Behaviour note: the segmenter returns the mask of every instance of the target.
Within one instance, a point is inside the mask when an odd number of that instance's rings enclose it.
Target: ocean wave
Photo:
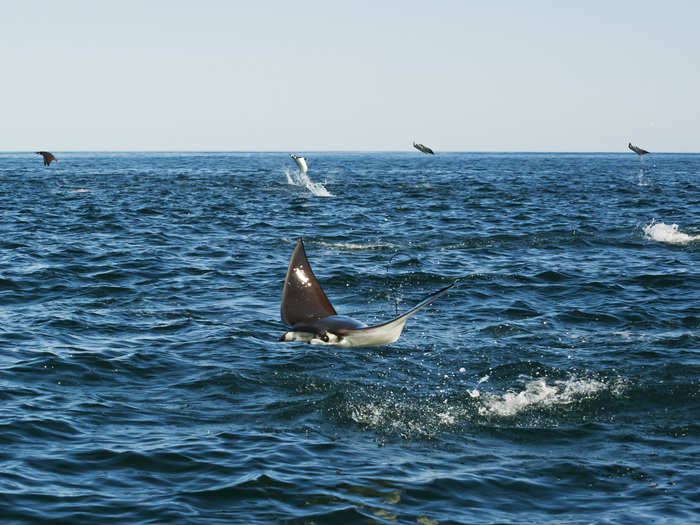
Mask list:
[[[678,223],[669,225],[662,222],[657,223],[653,220],[649,225],[645,225],[643,229],[646,239],[674,244],[688,244],[692,242],[700,240],[700,235],[690,235],[679,231]]]

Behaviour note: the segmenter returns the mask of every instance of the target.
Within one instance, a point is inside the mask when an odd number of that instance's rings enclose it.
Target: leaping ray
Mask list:
[[[628,148],[640,156],[640,157],[644,155],[649,153],[649,151],[643,149],[637,146],[631,144],[631,142],[628,142]]]
[[[42,156],[43,157],[43,161],[45,166],[49,166],[52,161],[58,162],[58,160],[52,153],[45,151],[39,151],[34,153]]]
[[[298,156],[294,154],[290,154],[290,156],[296,163],[299,169],[302,174],[306,174],[308,170],[308,169],[305,157]]]
[[[405,324],[409,317],[442,295],[455,284],[449,285],[428,296],[409,311],[385,323],[370,327],[359,321],[346,316],[338,315],[326,296],[313,272],[306,256],[302,239],[297,242],[289,264],[283,290],[281,306],[281,320],[292,329],[281,336],[280,341],[301,341],[313,344],[334,345],[346,347],[387,345],[397,340],[401,334]]]
[[[434,155],[434,151],[430,148],[424,145],[419,143],[413,142],[413,147],[417,149],[423,153],[426,154]]]

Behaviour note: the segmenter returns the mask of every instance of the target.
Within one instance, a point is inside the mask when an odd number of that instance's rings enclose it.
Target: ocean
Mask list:
[[[0,153],[0,519],[3,523],[380,524],[581,523],[691,523],[700,518],[700,154],[542,153],[294,152],[308,158],[308,175],[300,174],[288,153],[54,152],[60,161],[47,168],[34,153]],[[388,320],[441,287],[456,286],[410,319],[400,339],[387,347],[347,348],[281,342],[280,300],[289,257],[301,237],[312,268],[337,311],[373,325]]]

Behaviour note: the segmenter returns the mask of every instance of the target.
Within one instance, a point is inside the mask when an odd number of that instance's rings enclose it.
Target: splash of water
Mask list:
[[[622,397],[630,386],[625,378],[602,379],[572,375],[566,379],[536,378],[522,376],[516,385],[503,392],[493,392],[480,386],[491,379],[488,375],[479,379],[475,388],[464,392],[469,396],[467,401],[430,396],[418,403],[406,392],[384,391],[381,396],[372,395],[368,397],[349,401],[348,416],[358,424],[384,432],[400,434],[404,436],[429,436],[441,431],[460,428],[464,423],[479,422],[481,418],[493,419],[512,418],[534,413],[567,410],[583,400],[595,400],[604,395]]]
[[[645,175],[644,169],[640,164],[640,169],[638,175],[638,186],[649,186],[650,184],[649,178]]]
[[[669,225],[662,222],[656,223],[654,219],[650,224],[644,226],[643,230],[646,238],[654,241],[676,244],[687,244],[691,242],[700,240],[700,235],[690,235],[679,231],[679,226],[676,224]]]
[[[333,197],[333,195],[325,188],[323,184],[311,181],[307,174],[300,171],[293,173],[290,172],[289,168],[285,168],[285,173],[288,184],[307,188],[314,196],[329,197]]]
[[[534,408],[549,408],[557,406],[568,405],[581,398],[590,398],[602,391],[609,389],[608,385],[595,379],[581,379],[573,377],[564,381],[554,381],[548,383],[546,379],[536,379],[528,382],[521,391],[509,391],[502,394],[489,394],[481,396],[482,404],[477,411],[483,416],[494,416],[509,417]]]

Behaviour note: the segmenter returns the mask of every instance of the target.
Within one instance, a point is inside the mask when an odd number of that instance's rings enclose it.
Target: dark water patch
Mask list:
[[[687,349],[689,358],[700,346],[700,334],[696,333],[680,333],[682,334],[668,335],[664,335],[654,340],[654,344],[660,348],[669,349]],[[684,356],[680,352],[679,357]],[[694,323],[695,327],[698,323]]]
[[[562,313],[556,316],[557,320],[563,323],[582,324],[586,324],[595,323],[596,325],[607,326],[616,326],[621,324],[621,321],[615,316],[598,312],[587,312],[577,309],[573,309]]]
[[[524,302],[520,301],[516,301],[507,309],[501,312],[501,316],[502,315],[510,319],[525,319],[538,316],[541,314],[535,310],[529,305]]]
[[[646,274],[636,276],[628,280],[626,284],[639,286],[644,288],[653,289],[682,288],[680,287],[694,286],[698,281],[697,276],[689,275],[685,273],[679,274]]]
[[[28,440],[48,440],[61,442],[75,440],[81,435],[81,432],[73,425],[61,420],[45,419],[23,419],[4,424],[0,426],[0,441],[7,444],[20,443],[24,443]]]
[[[22,243],[15,241],[5,239],[0,241],[0,248],[7,250],[13,250],[26,249],[28,245],[26,243]]]
[[[564,282],[572,278],[563,273],[554,271],[546,271],[538,274],[534,277],[538,280],[545,283],[557,283]]]
[[[17,283],[13,280],[9,279],[0,278],[0,292],[8,290],[12,290],[17,289],[21,286]]]
[[[521,325],[513,323],[499,323],[495,324],[491,324],[480,329],[481,335],[487,337],[515,337],[523,335],[530,335],[531,332],[525,327]]]

